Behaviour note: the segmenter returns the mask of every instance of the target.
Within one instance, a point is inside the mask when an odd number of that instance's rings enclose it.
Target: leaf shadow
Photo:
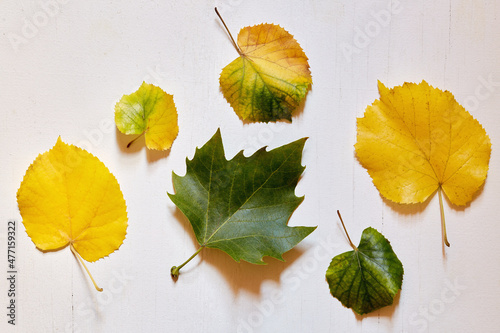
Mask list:
[[[483,183],[473,195],[472,198],[466,205],[462,206],[456,205],[452,203],[446,195],[443,195],[444,200],[447,202],[448,206],[455,210],[460,212],[464,212],[466,209],[470,208],[471,204],[483,193],[487,178],[486,179]]]
[[[179,221],[187,234],[189,235],[194,246],[194,251],[199,248],[199,245],[191,226],[189,221],[185,215],[176,207],[174,207],[172,215],[175,220]],[[192,262],[194,261],[189,262],[186,266],[181,269],[179,275],[180,276],[188,274],[191,270],[195,268],[201,264],[201,260],[196,261],[198,262]],[[203,251],[199,255],[198,257],[203,260]],[[181,262],[172,264],[172,266],[180,264]],[[176,283],[177,278],[173,279]],[[186,259],[188,258],[183,258]]]
[[[42,249],[35,245],[37,249],[43,253],[46,253],[57,252],[67,247],[69,247],[69,244],[70,243],[66,244],[58,248],[52,249]]]
[[[238,263],[227,254],[220,250],[216,249],[207,248],[199,253],[200,260],[196,263],[190,262],[180,271],[179,278],[183,275],[188,274],[203,262],[207,263],[217,268],[231,286],[233,293],[237,294],[243,290],[250,292],[254,294],[259,294],[261,285],[265,281],[272,281],[279,283],[281,275],[285,269],[289,266],[303,254],[306,250],[301,249],[300,244],[282,255],[285,261],[282,261],[268,257],[264,257],[265,265],[257,265],[242,261]],[[190,237],[195,249],[200,248],[189,221],[183,213],[176,207],[172,215],[177,219]]]
[[[298,118],[303,115],[305,108],[306,102],[308,98],[309,95],[313,89],[313,85],[311,84],[308,88],[305,96],[294,111],[292,113],[292,118]]]
[[[397,203],[386,198],[379,193],[380,197],[382,198],[383,202],[393,210],[398,213],[402,215],[411,215],[423,212],[429,204],[434,196],[435,196],[437,192],[434,192],[428,199],[422,203],[408,204],[403,204]]]
[[[466,205],[462,206],[456,205],[452,203],[446,195],[443,195],[444,199],[444,200],[447,204],[447,207],[449,207],[456,211],[461,212],[463,212],[470,207],[473,201],[483,193],[486,180],[485,180],[478,190],[473,194],[472,198]],[[447,263],[446,260],[446,247],[443,241],[442,244],[442,251],[443,257],[445,260],[445,264]],[[446,216],[446,211],[445,214]]]
[[[148,163],[153,163],[163,158],[167,158],[170,155],[171,149],[170,149],[163,151],[147,149],[146,147],[146,155]]]
[[[77,263],[81,275],[86,277],[84,280],[89,292],[88,293],[89,297],[88,295],[87,301],[88,299],[92,305],[92,309],[94,314],[97,318],[99,321],[103,319],[103,314],[99,305],[99,301],[97,297],[101,292],[96,291],[95,287],[94,286],[88,277],[88,275],[81,264],[79,263],[77,258],[75,258],[73,254],[73,256]],[[106,291],[105,290],[104,288],[102,292]]]
[[[378,318],[380,317],[393,318],[394,313],[396,309],[399,304],[401,292],[401,289],[395,296],[392,305],[386,306],[380,309],[367,314],[361,315],[358,314],[354,312],[355,316],[358,321],[362,321],[363,319],[370,318]]]
[[[145,140],[144,135],[138,136],[127,135],[122,133],[115,127],[116,138],[121,151],[130,154],[137,153],[143,149],[146,149],[146,158],[149,163],[153,163],[161,159],[169,156],[171,149],[163,151],[148,149],[145,145]],[[137,137],[137,141],[133,142],[129,147],[127,147],[131,141],[135,139]]]
[[[408,204],[402,204],[396,203],[380,195],[385,204],[392,208],[395,211],[402,215],[411,215],[422,212],[426,209],[429,204],[437,194],[436,190],[424,203]],[[445,194],[443,196],[444,200],[447,204],[447,207],[459,212],[463,212],[470,207],[473,201],[483,193],[486,180],[483,183],[473,195],[471,200],[465,205],[461,206],[453,204]],[[446,254],[446,246],[443,239],[442,244],[442,254],[445,266],[447,257]],[[446,207],[444,208],[445,212],[446,217]],[[437,214],[441,214],[438,211]],[[440,218],[439,220],[440,224],[441,222]],[[442,229],[440,233],[443,233]]]
[[[410,215],[423,212],[429,204],[437,194],[437,190],[425,201],[423,203],[407,204],[402,204],[394,202],[384,197],[379,193],[380,196],[385,204],[390,207],[395,211],[403,215]],[[483,193],[486,180],[474,194],[470,202],[463,206],[456,205],[452,203],[446,195],[443,195],[444,201],[448,204],[446,205],[454,210],[462,212],[471,206],[472,202]]]
[[[115,126],[115,132],[118,145],[121,151],[127,153],[136,153],[142,150],[143,147],[145,147],[145,142],[144,135],[137,139],[137,141],[132,144],[128,148],[127,146],[136,136],[128,135],[121,133]]]
[[[260,293],[261,285],[264,281],[271,281],[279,283],[281,275],[287,268],[306,251],[297,246],[283,254],[284,262],[274,258],[266,257],[263,259],[266,265],[255,265],[244,261],[238,262],[234,261],[230,256],[223,252],[215,249],[208,249],[204,255],[203,260],[217,268],[225,278],[235,294],[244,290],[256,295]]]

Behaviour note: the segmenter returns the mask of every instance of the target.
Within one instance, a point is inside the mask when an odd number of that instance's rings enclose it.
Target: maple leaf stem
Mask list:
[[[231,33],[221,16],[219,12],[218,11],[217,7],[214,8],[216,13],[224,26],[226,30],[229,35],[234,47],[235,47],[239,55],[242,56],[243,54],[237,43],[235,41]]]
[[[70,244],[70,248],[75,257],[78,259],[81,264],[85,269],[95,287],[97,291],[102,292],[103,290],[102,288],[98,287],[93,277],[88,269],[85,264],[83,260],[75,249],[74,250],[73,244]]]
[[[127,148],[128,148],[138,139],[145,134],[145,131],[143,132],[138,136],[131,141],[127,144]]]
[[[443,240],[446,246],[449,247],[450,247],[450,243],[448,242],[446,230],[445,218],[443,204],[442,194],[442,190],[441,186],[439,186],[438,191],[439,200],[441,217],[442,232],[443,236]]]
[[[178,277],[179,273],[179,270],[183,267],[190,261],[195,257],[203,250],[204,246],[202,246],[189,258],[182,264],[179,266],[173,266],[171,269],[171,273],[172,277]]]
[[[356,252],[357,248],[353,243],[351,240],[344,223],[340,213],[338,209],[337,212],[337,213],[342,224],[344,230],[351,246]]]

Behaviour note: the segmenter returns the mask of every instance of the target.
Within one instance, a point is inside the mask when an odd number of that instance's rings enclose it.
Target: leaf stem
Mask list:
[[[235,47],[239,55],[242,56],[243,54],[241,50],[235,41],[231,33],[221,16],[217,9],[217,7],[214,8],[216,13],[224,26],[226,30],[229,35],[234,47]]]
[[[342,224],[344,230],[346,234],[350,244],[352,248],[356,251],[357,251],[357,247],[355,246],[351,240],[349,235],[347,231],[344,223],[340,213],[338,209],[337,212],[337,213]]]
[[[70,248],[75,257],[78,259],[81,264],[85,269],[95,287],[97,291],[102,292],[103,290],[102,288],[98,287],[93,277],[86,266],[83,260],[78,253],[74,248],[72,242],[70,245]]]
[[[195,257],[203,250],[204,246],[202,246],[189,258],[182,264],[179,266],[173,266],[171,269],[171,273],[172,277],[178,277],[179,273],[179,270],[183,267],[190,261]]]
[[[446,246],[449,247],[450,247],[450,243],[448,242],[446,230],[445,218],[443,204],[442,194],[442,190],[441,186],[439,186],[438,191],[439,200],[441,217],[442,232],[443,236],[443,240]]]
[[[145,131],[143,132],[138,136],[131,141],[127,144],[127,148],[128,148],[138,139],[145,134]]]

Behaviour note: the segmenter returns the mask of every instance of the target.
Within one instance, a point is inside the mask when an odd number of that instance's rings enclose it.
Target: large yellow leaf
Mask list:
[[[28,169],[17,193],[18,204],[27,233],[37,247],[43,251],[58,250],[70,245],[71,249],[79,254],[83,259],[92,262],[110,254],[119,248],[125,238],[127,226],[127,215],[125,201],[116,178],[111,174],[105,165],[94,156],[81,148],[66,144],[59,138],[52,149],[38,156]]]
[[[490,140],[482,126],[456,101],[451,93],[434,88],[424,81],[419,84],[409,83],[390,89],[379,82],[380,99],[367,108],[363,117],[357,120],[357,141],[355,148],[359,161],[368,171],[376,187],[384,197],[398,203],[416,203],[423,202],[437,190],[442,189],[452,204],[463,206],[470,202],[474,195],[484,182],[487,175],[491,146]]]
[[[225,97],[235,111],[243,120],[268,122],[283,119],[291,120],[292,113],[305,97],[312,82],[311,74],[309,68],[308,59],[297,41],[285,30],[278,25],[270,24],[262,24],[254,26],[242,28],[238,36],[237,49],[240,56],[224,68],[220,76],[220,86]]]

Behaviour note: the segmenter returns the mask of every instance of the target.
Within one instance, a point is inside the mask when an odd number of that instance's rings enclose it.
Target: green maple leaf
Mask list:
[[[178,276],[179,270],[205,247],[219,249],[227,253],[237,262],[243,260],[253,264],[266,264],[262,260],[263,256],[269,256],[283,261],[282,254],[292,248],[313,231],[316,227],[288,227],[287,222],[293,212],[304,199],[295,195],[294,190],[304,168],[301,164],[302,151],[306,138],[301,139],[270,151],[266,151],[265,146],[250,157],[245,157],[242,151],[229,161],[225,158],[220,129],[202,148],[197,149],[194,158],[186,161],[187,169],[186,175],[181,177],[173,173],[173,182],[176,194],[168,194],[175,205],[186,215],[192,226],[200,247],[197,252],[183,264],[171,270],[173,276]]]
[[[404,270],[402,264],[394,252],[388,240],[374,228],[368,227],[362,233],[360,244],[356,247],[347,235],[350,243],[354,250],[343,253],[333,258],[326,273],[326,277],[332,295],[340,301],[345,306],[354,310],[357,314],[362,315],[392,304],[395,296],[401,288]],[[342,221],[346,233],[345,227]]]

